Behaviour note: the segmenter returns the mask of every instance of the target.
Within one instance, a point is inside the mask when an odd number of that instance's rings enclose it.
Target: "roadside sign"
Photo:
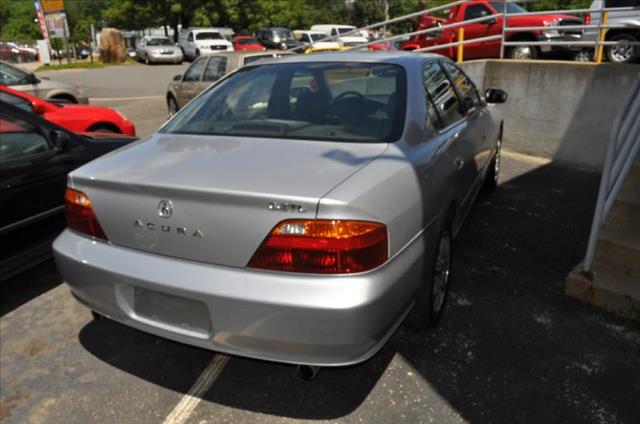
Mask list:
[[[66,30],[66,14],[63,12],[56,13],[49,13],[45,14],[46,25],[48,32],[50,38],[65,38]]]
[[[42,8],[43,12],[46,14],[52,12],[59,12],[64,10],[64,0],[41,0]]]

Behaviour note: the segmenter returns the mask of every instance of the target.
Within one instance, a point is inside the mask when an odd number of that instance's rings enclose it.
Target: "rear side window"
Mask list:
[[[445,128],[456,123],[464,118],[458,97],[450,81],[441,66],[436,62],[432,62],[424,66],[423,74],[423,78],[426,94],[433,106],[433,111],[427,111],[428,117],[433,126],[437,129]],[[433,118],[437,115],[438,119]]]
[[[199,81],[204,69],[206,62],[206,58],[200,58],[190,66],[184,74],[183,81]]]
[[[481,103],[479,95],[474,85],[458,67],[452,63],[444,62],[443,64],[450,76],[451,80],[463,99],[463,104],[473,107],[478,107]]]
[[[211,57],[208,63],[203,76],[203,81],[207,81],[209,82],[216,81],[224,76],[226,72],[227,62],[227,57]]]

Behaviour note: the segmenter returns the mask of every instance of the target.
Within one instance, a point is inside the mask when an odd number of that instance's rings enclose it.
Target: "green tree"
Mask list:
[[[36,21],[36,15],[33,0],[2,0],[0,3],[0,39],[23,42],[32,42],[37,39],[41,38],[39,27]]]

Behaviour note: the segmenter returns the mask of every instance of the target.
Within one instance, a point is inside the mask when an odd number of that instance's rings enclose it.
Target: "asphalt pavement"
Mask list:
[[[94,321],[89,311],[73,300],[51,261],[0,285],[0,420],[4,423],[270,423],[312,421],[384,423],[449,423],[470,422],[493,423],[637,423],[640,416],[640,333],[637,327],[615,320],[564,295],[564,278],[584,255],[599,177],[583,171],[558,167],[539,159],[505,153],[500,185],[495,193],[479,197],[455,243],[453,276],[449,303],[440,327],[429,333],[400,328],[381,351],[369,361],[349,368],[323,369],[312,383],[300,380],[291,366],[220,355],[145,334],[108,320]]]

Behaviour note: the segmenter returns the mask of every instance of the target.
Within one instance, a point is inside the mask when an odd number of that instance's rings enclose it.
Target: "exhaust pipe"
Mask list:
[[[303,365],[298,365],[296,369],[298,374],[300,378],[306,381],[310,381],[314,380],[321,368],[321,367],[317,366]]]

